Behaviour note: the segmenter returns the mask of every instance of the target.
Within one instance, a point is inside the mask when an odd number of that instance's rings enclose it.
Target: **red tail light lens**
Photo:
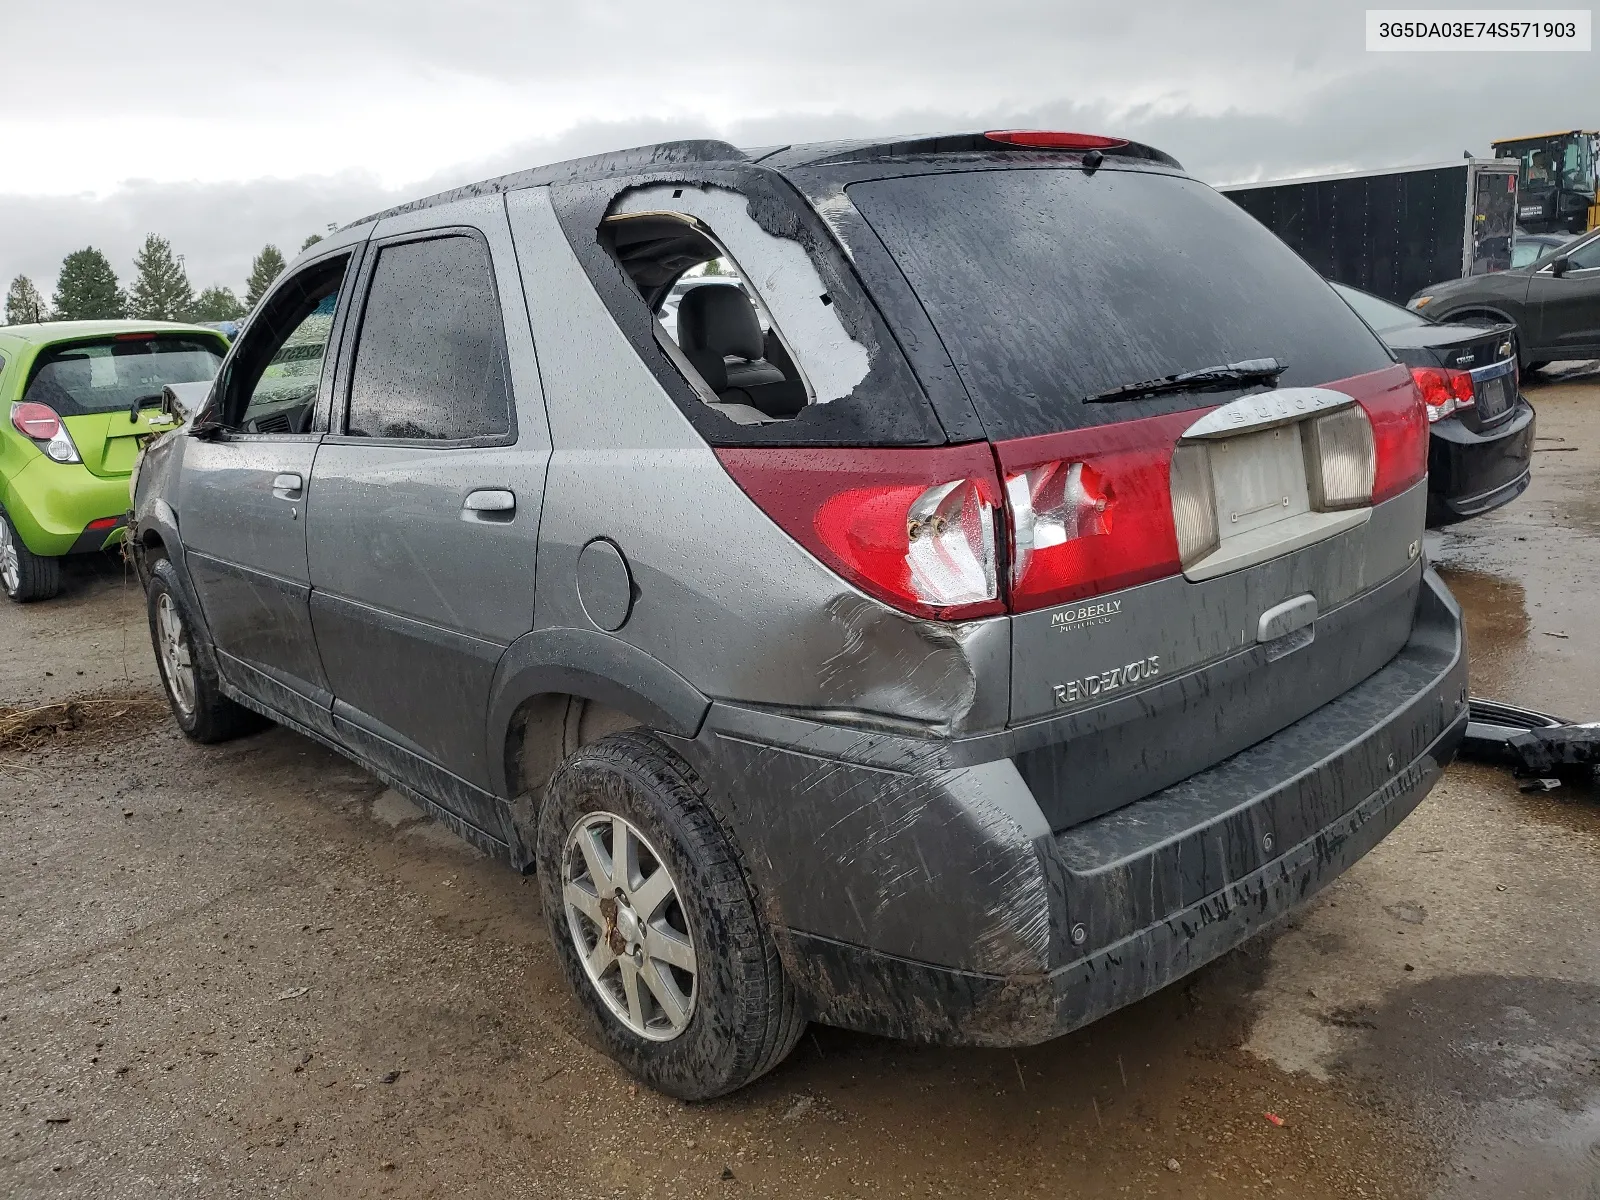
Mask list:
[[[1438,368],[1412,368],[1411,373],[1425,405],[1427,421],[1433,423],[1445,418],[1462,409],[1475,405],[1475,392],[1472,378],[1469,372]]]
[[[1376,463],[1372,503],[1380,503],[1410,488],[1426,475],[1429,438],[1429,412],[1420,380],[1402,380],[1396,372],[1394,386],[1355,395],[1372,424]]]
[[[61,423],[58,414],[47,405],[34,402],[13,403],[11,410],[11,420],[14,427],[25,436],[35,440],[48,442],[61,432]]]
[[[995,615],[1004,610],[999,596],[996,521],[1000,495],[993,459],[986,443],[935,449],[718,449],[717,455],[736,482],[787,533],[847,580],[886,603],[919,616],[958,619]]]
[[[1169,492],[1170,463],[1176,440],[1201,413],[1189,412],[1001,443],[995,447],[1005,482],[1011,540],[1011,610],[1020,612],[1099,594],[1174,574],[1179,570],[1179,552]]]
[[[1030,148],[1067,150],[1114,149],[1128,146],[1128,140],[1097,135],[1057,131],[1027,130],[998,130],[985,132],[984,137],[988,140],[1002,144]]]
[[[115,517],[107,517],[91,521],[85,528],[86,532],[97,532],[114,528],[119,522],[119,518]]]

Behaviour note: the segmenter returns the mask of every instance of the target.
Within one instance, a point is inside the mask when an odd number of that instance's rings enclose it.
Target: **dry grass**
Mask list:
[[[21,709],[0,706],[0,751],[29,749],[46,739],[77,732],[100,733],[147,721],[167,711],[167,705],[163,698],[143,695],[84,698]]]

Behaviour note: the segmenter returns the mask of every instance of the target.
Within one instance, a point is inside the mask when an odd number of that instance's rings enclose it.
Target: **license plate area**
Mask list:
[[[1294,389],[1245,398],[1213,411],[1185,432],[1174,454],[1172,480],[1174,515],[1180,531],[1180,548],[1210,536],[1211,549],[1196,560],[1185,556],[1184,576],[1195,583],[1233,572],[1289,553],[1362,524],[1370,518],[1370,506],[1344,507],[1326,502],[1323,473],[1327,461],[1340,461],[1336,444],[1341,437],[1349,451],[1350,424],[1337,425],[1336,413],[1352,407],[1349,396],[1323,389]],[[1341,483],[1347,493],[1353,481],[1343,478]],[[1336,441],[1323,448],[1322,438],[1333,437]],[[1347,473],[1350,459],[1347,451],[1342,458]]]
[[[1210,460],[1217,511],[1219,537],[1225,544],[1230,538],[1273,525],[1310,511],[1310,499],[1300,427],[1298,423],[1238,436],[1212,443]]]
[[[1508,361],[1473,372],[1475,403],[1480,421],[1489,421],[1505,415],[1514,406],[1515,382],[1512,364]]]

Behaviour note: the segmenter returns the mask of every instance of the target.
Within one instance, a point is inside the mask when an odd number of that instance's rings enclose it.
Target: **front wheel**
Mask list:
[[[544,795],[538,825],[537,864],[546,919],[559,961],[601,1048],[649,1086],[684,1100],[707,1099],[733,1091],[775,1067],[791,1051],[807,1024],[798,993],[786,976],[741,864],[738,849],[711,809],[704,786],[686,764],[652,735],[636,731],[610,735],[577,751],[557,770]]]
[[[263,719],[223,695],[215,672],[197,651],[197,639],[204,636],[178,588],[175,570],[170,561],[162,557],[152,565],[147,593],[147,607],[153,646],[164,689],[177,724],[188,737],[199,743],[216,743],[250,732],[264,725]]]
[[[35,554],[26,547],[6,513],[0,510],[0,588],[12,602],[26,603],[51,599],[60,592],[61,582],[59,559]]]

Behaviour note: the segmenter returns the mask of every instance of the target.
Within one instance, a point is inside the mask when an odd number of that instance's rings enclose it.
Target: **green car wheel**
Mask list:
[[[24,603],[50,599],[59,593],[61,583],[59,559],[35,555],[23,543],[7,515],[0,511],[0,587],[11,602]]]

